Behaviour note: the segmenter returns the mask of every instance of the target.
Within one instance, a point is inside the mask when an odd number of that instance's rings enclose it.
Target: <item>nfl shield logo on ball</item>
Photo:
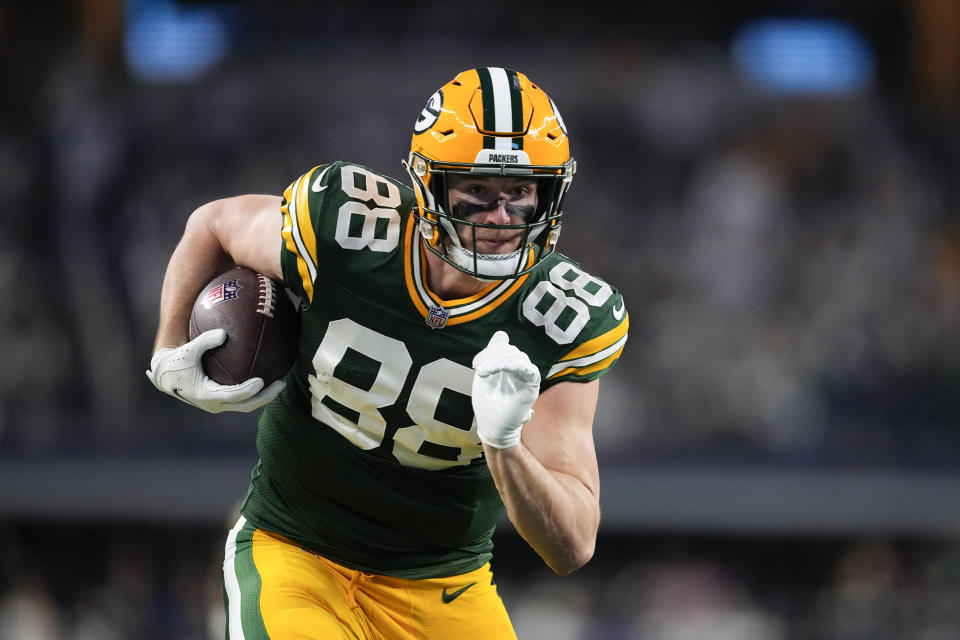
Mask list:
[[[448,311],[442,307],[436,306],[430,308],[428,315],[424,321],[432,328],[437,329],[444,327],[450,315]]]
[[[218,285],[208,289],[201,303],[205,309],[210,309],[220,303],[229,300],[237,298],[240,286],[237,280],[230,280],[219,283]]]

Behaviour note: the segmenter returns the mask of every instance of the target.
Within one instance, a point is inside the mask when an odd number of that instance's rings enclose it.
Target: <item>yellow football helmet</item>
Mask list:
[[[498,279],[518,276],[528,272],[555,249],[561,226],[561,204],[574,176],[576,164],[569,151],[569,143],[564,123],[552,100],[522,73],[498,66],[465,70],[432,95],[415,123],[409,158],[404,164],[412,179],[417,201],[418,228],[427,249],[458,269],[481,279]],[[538,202],[535,212],[523,224],[499,225],[471,222],[453,217],[448,205],[447,177],[452,174],[482,174],[536,179]],[[467,225],[476,239],[476,228],[523,229],[523,239],[518,249],[509,255],[479,254],[461,244],[454,225]]]

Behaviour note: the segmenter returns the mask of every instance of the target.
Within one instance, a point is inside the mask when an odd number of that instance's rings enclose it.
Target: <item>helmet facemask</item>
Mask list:
[[[560,208],[575,169],[575,163],[572,159],[562,166],[544,167],[492,164],[434,162],[414,152],[404,165],[412,177],[419,204],[415,213],[426,248],[452,266],[479,279],[500,279],[517,277],[530,271],[541,260],[554,251],[561,229],[562,212]],[[536,182],[537,198],[535,209],[519,224],[496,224],[470,221],[449,205],[449,182],[452,175],[468,175],[474,177],[495,176],[531,178]],[[517,249],[506,254],[480,253],[473,251],[479,229],[516,230],[522,231]],[[466,227],[465,243],[456,227]]]

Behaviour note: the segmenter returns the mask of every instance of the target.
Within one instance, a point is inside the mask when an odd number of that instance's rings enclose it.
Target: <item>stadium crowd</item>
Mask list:
[[[555,90],[580,168],[568,200],[560,248],[620,285],[631,312],[631,339],[615,374],[604,380],[595,434],[602,468],[667,461],[770,465],[788,468],[890,468],[956,471],[960,462],[960,182],[960,61],[926,63],[921,50],[894,80],[880,73],[872,89],[843,95],[771,95],[746,82],[717,43],[669,51],[624,38],[585,48],[554,46],[550,65],[521,45],[507,43],[497,54]],[[398,176],[415,114],[403,109],[433,90],[422,83],[474,65],[483,44],[439,40],[426,61],[419,46],[370,43],[352,50],[350,73],[340,55],[304,55],[303,47],[276,47],[235,55],[198,83],[139,83],[127,76],[117,51],[80,39],[47,51],[0,23],[0,33],[47,65],[47,73],[27,74],[6,56],[0,68],[0,289],[12,295],[0,309],[0,461],[72,454],[122,455],[146,451],[225,453],[250,451],[250,416],[200,416],[154,392],[144,376],[156,321],[158,292],[165,262],[193,206],[252,189],[276,194],[306,168],[331,159],[352,159]],[[569,579],[552,580],[507,533],[497,535],[500,587],[522,638],[617,640],[685,640],[709,634],[719,640],[946,640],[960,635],[960,547],[955,539],[800,538],[686,539],[664,534],[602,534],[595,561]],[[215,638],[223,633],[218,566],[224,531],[206,526],[27,522],[0,519],[0,638],[15,640]]]

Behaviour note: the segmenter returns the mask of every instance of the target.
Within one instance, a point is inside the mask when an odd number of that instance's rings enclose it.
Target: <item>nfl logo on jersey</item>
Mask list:
[[[430,309],[425,321],[432,328],[436,329],[444,327],[450,315],[448,311],[442,307],[438,306],[432,306]]]

